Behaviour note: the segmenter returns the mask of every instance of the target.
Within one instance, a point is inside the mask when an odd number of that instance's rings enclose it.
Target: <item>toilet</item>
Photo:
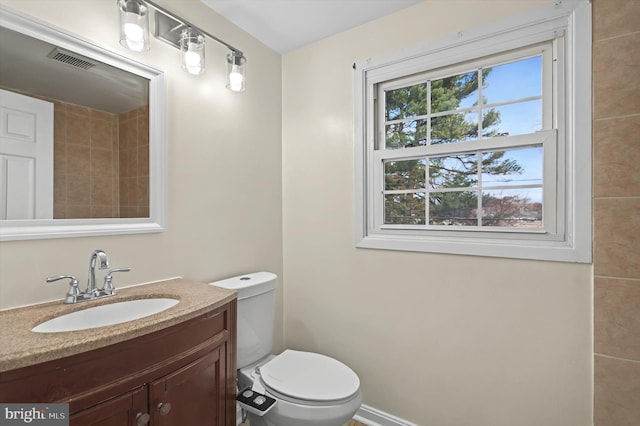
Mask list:
[[[291,350],[287,349],[278,355],[271,355],[274,326],[277,275],[269,272],[258,272],[209,283],[212,285],[238,291],[237,318],[237,353],[238,387],[241,392],[247,389],[246,395],[265,395],[276,400],[270,409],[261,415],[249,411],[248,416],[251,426],[342,426],[352,418],[362,403],[359,378],[348,366],[330,357],[316,353]]]

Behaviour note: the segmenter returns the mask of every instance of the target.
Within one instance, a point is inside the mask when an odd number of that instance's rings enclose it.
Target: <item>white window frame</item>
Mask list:
[[[372,166],[374,171],[373,194],[369,211],[373,212],[373,228],[378,232],[388,234],[396,233],[401,230],[418,229],[443,230],[443,225],[390,225],[384,223],[384,196],[387,192],[384,187],[384,163],[390,160],[406,160],[487,151],[505,150],[536,145],[542,146],[544,158],[544,181],[553,183],[544,185],[543,215],[544,219],[544,229],[527,230],[531,233],[545,232],[556,235],[562,232],[562,222],[557,220],[557,213],[562,214],[557,208],[557,197],[564,197],[563,188],[556,187],[558,168],[549,166],[557,164],[557,147],[558,137],[555,123],[564,119],[553,115],[553,87],[564,87],[564,78],[555,78],[558,74],[562,77],[562,67],[557,73],[553,70],[558,58],[562,58],[563,53],[554,40],[544,43],[470,62],[466,62],[462,65],[446,68],[388,82],[377,83],[376,102],[376,144],[383,145],[385,141],[385,92],[471,71],[476,72],[481,68],[538,56],[542,57],[542,65],[544,78],[541,99],[543,101],[542,130],[531,134],[483,138],[472,141],[421,146],[408,149],[398,149],[388,150],[380,148],[374,150]],[[495,232],[522,232],[522,228],[470,227],[458,227],[459,231],[447,227],[442,236],[448,235],[454,232],[476,232],[476,237],[480,231],[487,236],[498,236]],[[408,190],[399,192],[408,193],[418,192],[428,194],[440,190],[431,190],[427,187],[423,190]],[[408,121],[425,118],[428,124],[431,114],[421,116],[402,119]],[[479,105],[468,109],[483,109],[492,108],[490,106]],[[469,187],[468,190],[475,191],[483,189],[479,187]],[[451,114],[451,110],[437,114]],[[366,107],[374,108],[371,103]],[[429,211],[425,204],[427,216]],[[383,197],[375,196],[382,193]],[[429,200],[426,195],[425,203]]]
[[[357,62],[355,68],[355,211],[356,215],[355,238],[357,247],[369,248],[591,263],[591,4],[585,0],[560,0],[552,4],[525,14],[463,32],[398,53]],[[383,160],[415,158],[461,151],[459,143],[445,144],[394,150],[376,150],[377,117],[375,103],[382,87],[391,87],[391,81],[402,80],[416,74],[501,54],[545,42],[554,42],[554,89],[544,95],[553,94],[553,116],[543,119],[554,124],[543,126],[543,130],[530,135],[509,136],[487,140],[464,142],[464,151],[476,151],[502,147],[542,144],[544,155],[544,180],[554,179],[558,183],[544,188],[544,227],[537,231],[524,231],[516,228],[492,229],[449,229],[425,226],[384,225],[382,220],[384,167]]]

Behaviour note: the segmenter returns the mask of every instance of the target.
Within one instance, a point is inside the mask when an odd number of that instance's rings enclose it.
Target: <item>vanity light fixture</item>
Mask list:
[[[182,30],[180,42],[181,58],[181,65],[183,70],[193,75],[198,75],[204,73],[205,69],[205,41],[204,36],[195,31],[190,28]]]
[[[148,9],[140,0],[118,0],[119,13],[120,19],[120,44],[125,47],[133,51],[144,51],[149,50],[149,26]]]
[[[120,43],[125,47],[134,51],[142,51],[149,50],[149,10],[154,9],[154,36],[180,50],[181,69],[190,74],[197,75],[204,73],[205,69],[205,37],[213,40],[229,49],[230,53],[226,57],[228,74],[226,87],[235,92],[241,92],[245,90],[245,67],[246,59],[241,51],[220,39],[204,31],[149,0],[117,0],[118,7],[120,12]]]
[[[243,55],[233,51],[227,55],[227,82],[226,87],[235,92],[241,92],[245,90],[245,82],[244,67],[246,60]]]

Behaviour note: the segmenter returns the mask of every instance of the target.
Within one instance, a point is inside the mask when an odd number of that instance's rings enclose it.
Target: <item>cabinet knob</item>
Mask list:
[[[165,416],[166,415],[170,412],[171,408],[171,404],[168,402],[160,402],[157,407],[159,411],[161,416]]]
[[[150,420],[150,415],[147,413],[143,413],[139,412],[136,416],[137,424],[137,426],[144,426],[148,424]]]

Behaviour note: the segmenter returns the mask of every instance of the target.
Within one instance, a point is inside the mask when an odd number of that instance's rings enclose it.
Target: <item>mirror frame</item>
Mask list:
[[[71,219],[17,220],[0,221],[0,241],[40,239],[163,232],[165,228],[166,166],[166,118],[166,90],[164,72],[108,50],[78,35],[0,4],[0,26],[36,38],[143,77],[149,80],[149,184],[150,218]]]

